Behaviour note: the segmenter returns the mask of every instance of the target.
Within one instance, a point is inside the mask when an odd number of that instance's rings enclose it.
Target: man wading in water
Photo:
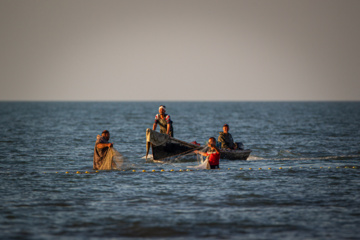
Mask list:
[[[153,125],[153,129],[155,132],[158,123],[160,127],[160,133],[166,134],[172,137],[173,137],[173,131],[172,122],[170,116],[171,115],[166,114],[166,107],[163,105],[162,104],[159,108],[159,115],[158,113],[155,117],[155,121]]]
[[[208,142],[208,146],[206,150],[206,152],[201,152],[197,150],[194,151],[194,153],[199,154],[203,156],[209,156],[209,160],[208,158],[209,164],[211,169],[218,169],[219,167],[220,154],[220,150],[216,147],[216,140],[214,137],[210,137]]]
[[[107,152],[110,147],[113,147],[113,143],[109,143],[110,135],[109,131],[105,130],[104,129],[101,136],[99,135],[98,134],[94,149],[93,168],[93,169],[98,170],[102,165]]]

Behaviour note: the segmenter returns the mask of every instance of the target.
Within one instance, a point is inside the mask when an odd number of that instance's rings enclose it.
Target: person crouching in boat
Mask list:
[[[209,156],[209,160],[208,158],[209,164],[211,169],[218,169],[219,167],[220,154],[220,150],[216,147],[216,140],[214,137],[210,137],[209,140],[208,145],[208,149],[207,147],[206,152],[201,152],[197,150],[193,151],[195,152],[193,153],[200,154],[203,156]]]
[[[234,141],[231,134],[229,132],[229,126],[230,125],[227,124],[223,125],[223,132],[219,132],[218,142],[222,143],[221,144],[221,149],[233,150],[238,148],[236,143]]]
[[[170,115],[166,114],[166,107],[163,105],[162,104],[159,108],[159,115],[158,113],[155,117],[155,121],[153,125],[153,129],[155,132],[158,123],[160,127],[160,133],[166,134],[172,137],[173,137],[173,130],[172,121],[170,117]]]
[[[93,168],[94,170],[98,170],[102,165],[108,149],[113,146],[113,143],[110,143],[108,142],[110,138],[110,134],[108,130],[104,130],[101,135],[102,136],[98,135],[97,138],[94,149]]]

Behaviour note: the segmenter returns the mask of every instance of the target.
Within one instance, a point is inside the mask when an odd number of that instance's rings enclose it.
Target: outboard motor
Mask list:
[[[236,142],[237,148],[237,149],[242,150],[244,150],[244,146],[242,142]]]

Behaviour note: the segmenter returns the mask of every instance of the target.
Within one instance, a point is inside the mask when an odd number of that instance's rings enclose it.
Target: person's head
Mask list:
[[[211,145],[215,146],[216,144],[216,139],[214,137],[210,137],[208,143]]]
[[[102,133],[102,136],[108,141],[110,138],[110,134],[108,130],[104,130]]]
[[[229,125],[228,124],[224,124],[223,127],[223,131],[224,133],[228,133],[229,129]]]
[[[159,113],[163,115],[164,113],[165,115],[166,110],[166,106],[162,105],[160,105],[159,109]]]

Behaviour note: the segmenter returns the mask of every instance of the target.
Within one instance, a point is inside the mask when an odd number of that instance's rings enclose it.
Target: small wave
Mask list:
[[[298,156],[301,154],[290,152],[292,151],[286,150],[281,150],[278,152],[278,156]]]
[[[251,155],[250,155],[247,160],[249,161],[258,160],[265,160],[265,158],[255,156]]]

